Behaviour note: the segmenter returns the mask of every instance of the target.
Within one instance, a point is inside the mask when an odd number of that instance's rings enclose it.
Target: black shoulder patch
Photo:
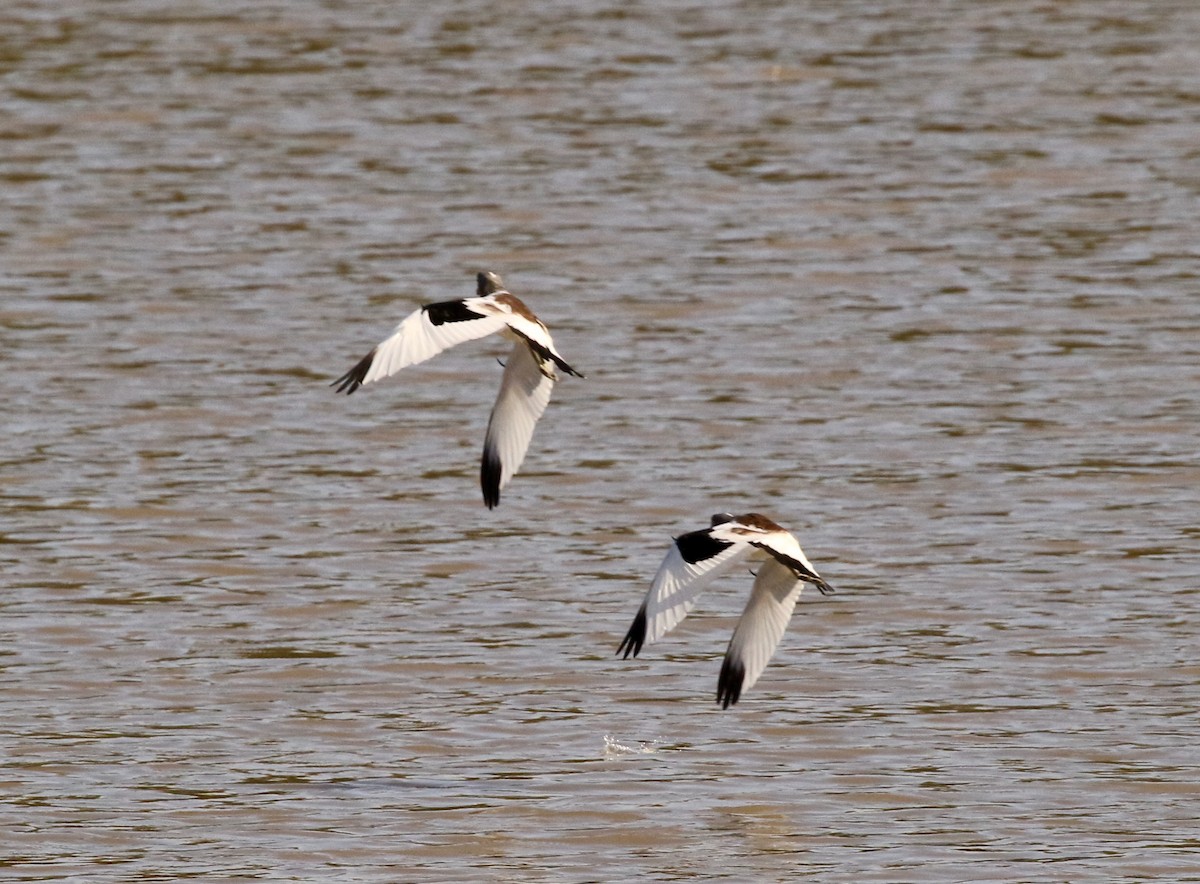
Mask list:
[[[518,331],[512,330],[527,344],[531,351],[541,364],[552,362],[564,371],[573,376],[583,378],[583,374],[578,371],[555,354],[551,350]]]
[[[801,562],[776,550],[765,544],[751,541],[751,545],[768,553],[779,562],[793,571],[797,578],[813,583],[825,583]],[[821,594],[825,594],[824,589]]]
[[[514,329],[513,332],[523,340],[540,363],[553,362],[559,363],[561,361],[556,359],[549,349]],[[565,365],[565,363],[560,364]]]
[[[337,392],[352,393],[361,386],[364,378],[370,369],[377,350],[373,348],[369,353],[347,372],[332,383],[331,386],[337,386]]]
[[[639,610],[631,626],[617,650],[618,655],[622,654],[625,660],[631,655],[637,657],[645,641],[647,623],[645,606],[643,605]]]
[[[738,661],[733,660],[731,656],[727,653],[722,665],[719,676],[716,701],[725,709],[738,702],[745,676],[744,666]]]
[[[468,321],[481,318],[484,316],[469,309],[461,299],[452,301],[440,302],[423,306],[421,310],[428,315],[430,321],[433,325],[438,326],[451,322]]]
[[[705,529],[681,535],[675,539],[675,544],[686,563],[693,564],[707,560],[717,555],[733,544],[712,537],[709,530]]]
[[[499,457],[493,449],[485,446],[481,463],[481,485],[485,503],[490,510],[498,505],[500,498],[500,486],[502,467]]]

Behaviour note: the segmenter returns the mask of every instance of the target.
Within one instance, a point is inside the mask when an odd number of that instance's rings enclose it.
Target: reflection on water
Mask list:
[[[6,866],[26,880],[230,878],[389,881],[850,877],[864,880],[1173,879],[1194,873],[1197,542],[1200,309],[1195,305],[1194,38],[1200,13],[1190,5],[983,3],[953,13],[886,3],[495,7],[400,12],[393,4],[264,5],[236,16],[209,2],[170,12],[136,0],[104,9],[19,6],[0,14],[3,213],[0,337],[6,404],[1,470]],[[622,661],[613,652],[670,536],[721,510],[760,510],[791,526],[840,594],[803,599],[772,665],[734,711],[717,711],[711,689],[744,586],[723,580],[652,658]],[[517,481],[494,513],[479,504],[476,462],[504,345],[477,341],[347,401],[326,385],[416,303],[468,294],[480,268],[499,270],[590,376],[558,391]]]

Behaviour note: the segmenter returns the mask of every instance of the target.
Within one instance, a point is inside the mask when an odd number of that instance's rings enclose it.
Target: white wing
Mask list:
[[[616,653],[636,656],[643,645],[656,641],[681,622],[694,605],[702,590],[716,577],[753,552],[753,547],[741,540],[717,540],[712,537],[713,528],[682,535],[672,544],[628,632]]]
[[[499,392],[490,417],[485,439],[481,468],[481,481],[485,502],[490,509],[499,504],[499,491],[508,484],[524,460],[536,423],[547,407],[555,381],[544,374],[526,342],[518,341],[512,349],[505,368]]]
[[[822,594],[833,594],[833,588],[821,577],[804,553],[795,537],[790,533],[761,516],[748,514],[713,527],[714,536],[723,539],[740,539],[765,552],[777,561],[791,569],[800,579],[814,584]]]
[[[470,298],[427,305],[412,313],[396,326],[393,332],[348,372],[334,382],[340,392],[352,393],[360,386],[389,376],[406,367],[420,363],[459,343],[484,337],[508,326],[507,317],[479,309],[489,302],[491,298]]]
[[[496,295],[493,301],[482,305],[481,310],[498,311],[514,334],[527,341],[531,349],[537,352],[542,360],[556,364],[561,370],[578,377],[584,377],[564,360],[555,347],[548,330],[519,299],[505,291]]]
[[[723,662],[718,682],[717,701],[725,708],[738,701],[741,694],[756,682],[772,656],[792,615],[804,585],[787,566],[772,557],[760,568],[748,602],[736,627]]]

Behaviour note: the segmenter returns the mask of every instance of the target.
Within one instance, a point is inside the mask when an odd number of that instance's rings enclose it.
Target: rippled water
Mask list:
[[[0,453],[3,773],[0,865],[13,880],[594,881],[621,880],[1200,880],[1197,621],[1200,605],[1200,300],[1196,298],[1200,8],[1190,2],[772,3],[261,3],[237,15],[213,0],[176,7],[130,2],[10,3],[0,14],[0,367],[6,400]],[[793,529],[838,595],[804,598],[772,666],[732,711],[713,705],[718,664],[750,576],[725,578],[677,631],[630,662],[612,656],[669,540],[721,509],[762,511]],[[469,294],[480,268],[495,269],[549,324],[565,357],[589,376],[560,382],[523,469],[493,513],[480,501],[476,465],[504,345],[470,344],[348,399],[326,386],[417,303]]]

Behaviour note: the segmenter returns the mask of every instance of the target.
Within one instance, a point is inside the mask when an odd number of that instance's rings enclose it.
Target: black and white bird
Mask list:
[[[547,328],[522,301],[506,290],[498,273],[481,271],[477,276],[477,293],[475,297],[429,304],[410,314],[357,364],[331,384],[349,395],[361,386],[389,376],[408,366],[418,364],[457,344],[500,332],[515,342],[505,366],[500,388],[488,422],[481,465],[481,483],[485,504],[491,509],[499,503],[500,490],[509,484],[525,457],[536,423],[546,409],[556,379],[555,366],[573,376],[584,377],[558,354]]]
[[[756,682],[773,654],[790,619],[805,582],[813,584],[824,595],[834,591],[809,562],[795,537],[770,519],[755,513],[736,516],[723,512],[712,516],[711,527],[676,537],[617,653],[636,657],[644,645],[656,641],[680,623],[694,605],[704,587],[716,577],[749,558],[766,558],[758,571],[749,600],[731,638],[718,678],[717,703],[726,709]]]

